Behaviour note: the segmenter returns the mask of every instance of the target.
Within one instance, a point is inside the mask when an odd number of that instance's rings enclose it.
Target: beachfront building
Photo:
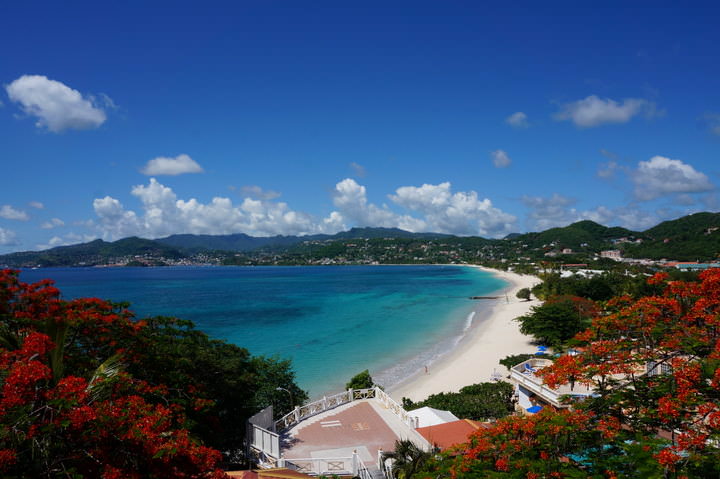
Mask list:
[[[521,411],[527,413],[536,413],[546,407],[552,407],[557,409],[572,408],[573,404],[594,395],[596,389],[586,384],[564,384],[556,388],[549,388],[538,374],[539,370],[552,364],[553,360],[544,358],[532,358],[511,368],[510,378],[516,389],[517,408]],[[646,375],[650,376],[671,373],[671,366],[665,361],[648,361],[642,365],[638,365],[633,373],[635,377]],[[627,382],[630,378],[625,374],[617,374],[611,376],[622,383]]]
[[[515,386],[518,409],[530,414],[540,412],[544,407],[565,408],[571,407],[572,402],[564,401],[565,397],[576,401],[585,399],[593,394],[593,390],[589,386],[576,384],[572,385],[568,384],[553,389],[543,383],[543,379],[536,374],[539,370],[554,363],[551,359],[537,358],[532,358],[515,366],[510,369],[510,380]]]
[[[386,452],[394,451],[396,441],[409,440],[423,450],[432,451],[432,444],[416,430],[419,419],[404,409],[381,389],[376,387],[368,389],[351,389],[301,406],[276,421],[270,421],[266,412],[262,412],[251,419],[248,426],[249,452],[261,469],[284,468],[315,476],[350,476],[365,479],[384,479],[391,476]]]

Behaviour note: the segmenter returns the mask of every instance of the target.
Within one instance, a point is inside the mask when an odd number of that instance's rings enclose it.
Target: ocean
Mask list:
[[[346,382],[356,373],[368,368],[377,383],[389,388],[427,366],[454,347],[470,326],[482,303],[469,297],[487,295],[504,287],[504,281],[476,268],[457,266],[411,266],[246,267],[70,268],[27,269],[21,273],[21,281],[32,282],[46,278],[53,279],[65,298],[92,297],[129,302],[137,317],[163,315],[192,320],[198,328],[214,338],[223,339],[246,348],[253,354],[291,358],[299,385],[313,397],[342,390]]]

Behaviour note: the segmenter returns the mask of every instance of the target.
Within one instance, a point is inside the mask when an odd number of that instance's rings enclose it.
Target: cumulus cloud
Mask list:
[[[590,220],[607,226],[618,225],[632,230],[641,231],[657,224],[661,220],[658,216],[631,206],[625,206],[612,209],[601,205],[593,209],[585,210],[579,210],[574,207],[576,199],[554,193],[551,197],[542,197],[524,196],[521,200],[529,210],[527,217],[527,225],[530,230],[541,231],[556,227],[562,227],[583,220]]]
[[[447,233],[462,235],[476,235],[497,237],[512,232],[515,227],[516,218],[493,206],[491,201],[487,198],[480,200],[476,191],[452,193],[450,182],[445,182],[436,185],[424,184],[420,187],[410,186],[399,187],[394,194],[390,196],[391,200],[400,206],[419,213],[423,215],[427,231]]]
[[[57,218],[53,218],[50,220],[42,223],[41,226],[42,229],[51,229],[64,226],[65,224],[61,219]]]
[[[424,229],[425,224],[421,221],[406,215],[400,215],[391,211],[386,206],[380,207],[368,202],[366,188],[349,177],[337,183],[333,192],[333,203],[338,210],[339,218],[356,226],[391,227],[396,227],[410,231],[419,231]]]
[[[248,185],[241,188],[241,193],[246,196],[249,197],[262,200],[271,200],[280,197],[281,193],[271,190],[266,190],[256,185]]]
[[[496,168],[505,168],[509,166],[512,162],[512,161],[508,154],[504,150],[498,149],[490,153],[493,163]]]
[[[515,128],[525,128],[529,127],[528,116],[523,112],[516,112],[506,118],[505,122],[511,126]]]
[[[428,231],[467,235],[502,236],[513,230],[516,218],[493,206],[489,199],[479,199],[476,192],[452,192],[450,184],[399,187],[390,198],[394,204],[416,214],[397,213],[384,204],[379,206],[368,201],[366,187],[349,178],[338,182],[332,192],[332,199],[335,210],[325,217],[320,218],[303,212],[292,210],[286,203],[247,197],[235,205],[229,198],[217,197],[204,204],[196,199],[180,199],[172,189],[151,178],[148,184],[135,186],[131,193],[142,205],[138,211],[129,210],[117,199],[109,196],[94,199],[93,206],[97,219],[87,224],[104,238],[115,239],[134,235],[151,238],[156,238],[178,233],[207,234],[228,234],[241,232],[255,236],[294,235],[325,233],[331,234],[356,226],[395,227],[415,232]]]
[[[637,169],[631,172],[631,178],[635,186],[634,194],[639,200],[646,201],[655,199],[666,195],[695,193],[713,191],[715,187],[704,173],[695,170],[692,166],[681,161],[660,156],[656,156],[647,161],[640,161]]]
[[[155,178],[151,178],[149,184],[135,186],[130,193],[140,201],[142,209],[141,213],[125,209],[120,201],[108,196],[94,200],[93,207],[98,218],[97,226],[104,237],[114,239],[135,235],[151,238],[155,238],[178,233],[205,234],[228,234],[242,232],[255,236],[290,235],[298,235],[331,232],[337,232],[342,225],[338,223],[337,215],[318,221],[308,214],[291,210],[286,203],[245,198],[240,204],[235,205],[230,198],[216,197],[206,204],[192,198],[188,200],[179,199],[172,189],[161,184]]]
[[[32,201],[28,203],[29,206],[36,209],[44,209],[44,204],[38,201]]]
[[[181,154],[173,158],[171,157],[158,157],[149,161],[141,171],[144,174],[149,176],[168,175],[172,176],[189,173],[201,173],[205,170],[187,154]]]
[[[561,110],[554,115],[555,119],[561,121],[568,120],[573,122],[577,127],[588,128],[608,124],[626,123],[636,115],[643,114],[648,117],[656,116],[657,112],[655,104],[644,99],[632,98],[624,99],[622,103],[608,98],[604,99],[600,98],[595,95],[590,95],[584,99],[562,105]]]
[[[12,246],[18,244],[16,237],[16,233],[14,231],[0,227],[0,246]]]
[[[72,232],[61,236],[54,236],[49,239],[47,243],[34,245],[36,250],[44,250],[60,246],[66,246],[81,243],[89,242],[98,238],[94,235],[80,235]]]
[[[0,218],[11,220],[28,221],[29,217],[26,212],[19,210],[14,209],[11,205],[2,205],[0,208]]]
[[[37,118],[36,126],[56,133],[71,129],[83,130],[97,128],[106,121],[106,115],[104,111],[94,104],[91,97],[85,97],[79,92],[58,81],[53,80],[41,75],[23,75],[5,87],[10,100],[19,104],[21,108],[26,114]]]

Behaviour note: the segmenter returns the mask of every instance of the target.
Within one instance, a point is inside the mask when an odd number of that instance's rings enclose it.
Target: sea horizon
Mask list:
[[[172,316],[192,320],[197,328],[210,336],[247,348],[254,355],[274,356],[291,360],[298,384],[313,398],[339,391],[355,373],[368,369],[378,384],[391,388],[453,350],[488,305],[469,297],[487,295],[506,287],[505,281],[470,265],[372,265],[330,266],[206,266],[82,268],[43,268],[21,271],[21,280],[27,282],[52,278],[66,299],[88,296],[131,303],[130,309],[138,318],[157,315]]]

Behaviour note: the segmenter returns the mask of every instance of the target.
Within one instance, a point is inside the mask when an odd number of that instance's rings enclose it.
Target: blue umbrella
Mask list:
[[[547,349],[547,347],[543,345],[539,345],[541,346],[538,346],[538,350],[541,351],[546,351]]]
[[[531,413],[537,413],[542,410],[542,406],[540,406],[536,405],[529,408],[527,408],[527,411]]]

